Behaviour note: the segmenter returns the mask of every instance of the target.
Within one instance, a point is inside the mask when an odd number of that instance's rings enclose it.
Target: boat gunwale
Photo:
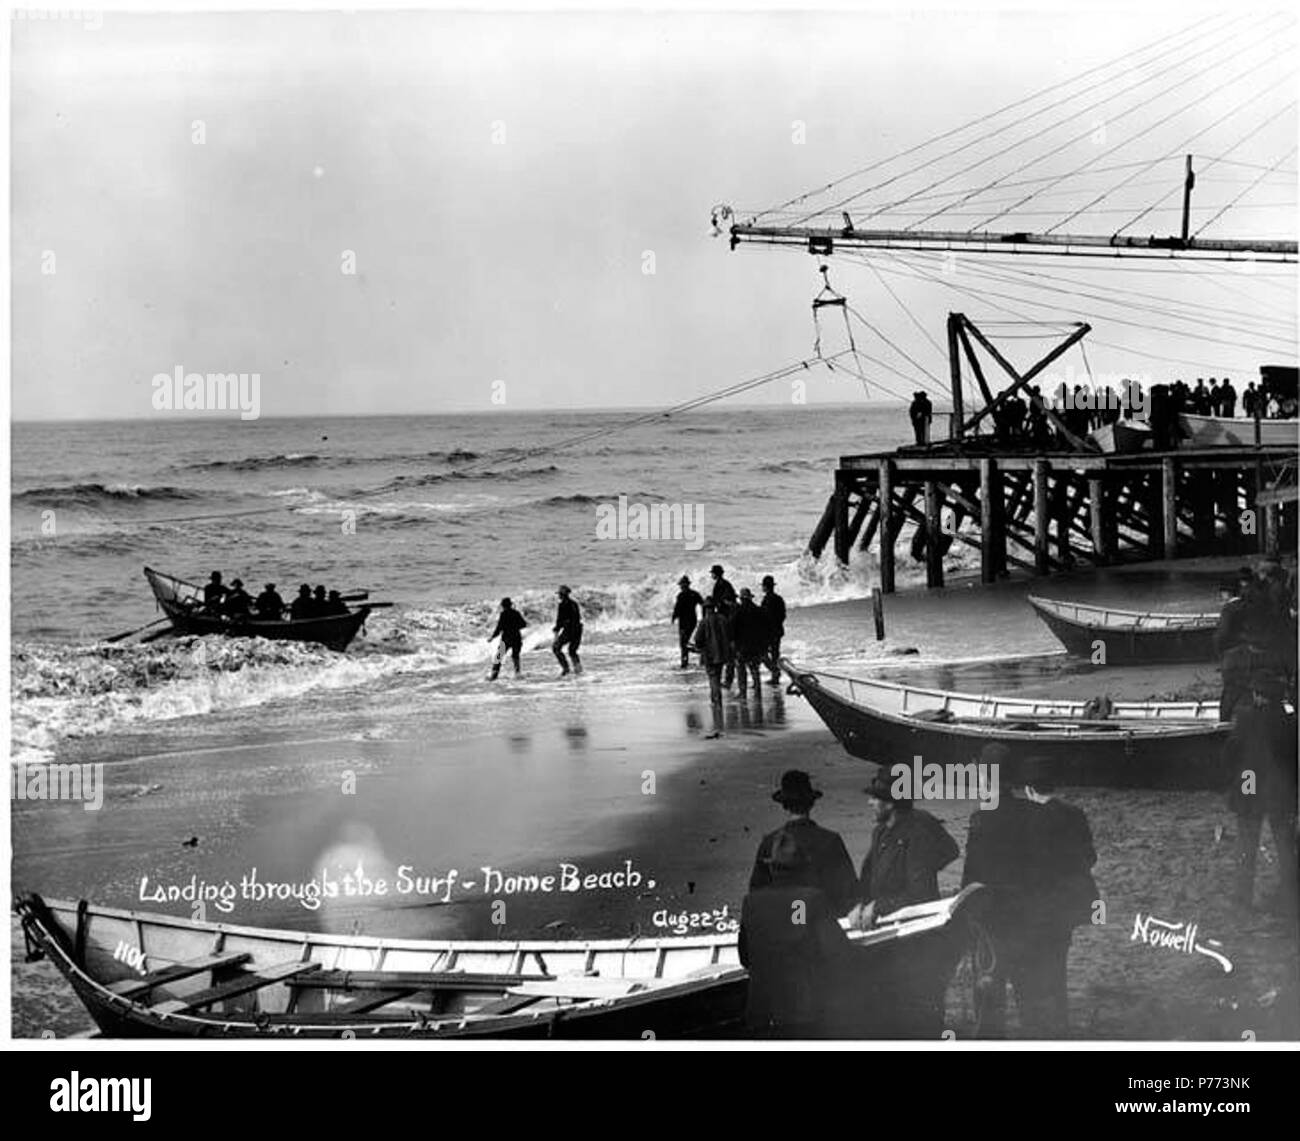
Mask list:
[[[1035,595],[1026,595],[1026,601],[1040,613],[1049,614],[1081,629],[1155,634],[1199,632],[1216,627],[1220,616],[1219,612],[1198,612],[1180,613],[1151,611],[1133,611],[1121,608],[1096,606],[1092,604],[1046,598]],[[1112,626],[1087,622],[1076,616],[1085,612],[1103,615],[1112,615],[1136,619],[1135,623]],[[1142,618],[1170,623],[1166,626],[1142,624]],[[1076,618],[1062,612],[1066,608],[1074,610]]]
[[[1116,703],[1114,715],[1099,721],[1086,721],[1081,717],[1059,726],[1015,728],[1017,722],[996,712],[999,707],[1032,706],[1046,704],[1077,707],[1081,712],[1085,702],[1056,699],[992,697],[913,686],[876,679],[858,678],[830,671],[801,669],[788,659],[781,659],[796,682],[805,677],[826,677],[853,684],[941,699],[944,709],[952,699],[994,709],[982,725],[973,725],[957,720],[948,722],[919,720],[914,716],[865,704],[851,694],[842,696],[818,682],[818,687],[827,698],[869,716],[917,731],[959,735],[987,740],[1000,735],[1018,741],[1041,739],[1080,741],[1112,741],[1124,735],[1169,739],[1184,736],[1201,736],[1231,729],[1231,725],[1218,720],[1217,701]],[[1152,716],[1124,716],[1121,709],[1170,709],[1168,719]],[[1050,712],[1030,708],[1029,716],[1050,717]],[[1191,710],[1190,716],[1178,718],[1176,711]],[[1005,723],[1005,730],[989,723]]]

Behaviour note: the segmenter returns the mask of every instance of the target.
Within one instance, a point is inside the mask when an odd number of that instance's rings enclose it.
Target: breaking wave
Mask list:
[[[135,484],[80,483],[76,484],[38,487],[14,494],[11,498],[12,504],[37,505],[48,507],[85,507],[155,501],[178,501],[199,499],[205,497],[205,492],[168,485],[154,486]]]

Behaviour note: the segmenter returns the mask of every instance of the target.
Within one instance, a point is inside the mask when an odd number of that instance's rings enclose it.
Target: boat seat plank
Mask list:
[[[507,994],[521,996],[585,999],[596,999],[620,997],[642,989],[647,980],[576,976],[569,978],[529,981],[510,988]]]
[[[171,983],[210,970],[214,971],[243,964],[252,957],[246,952],[224,954],[215,954],[174,964],[138,978],[126,979],[109,984],[106,988],[120,997],[133,998],[155,987]]]
[[[345,990],[406,989],[421,991],[442,990],[492,990],[503,991],[512,986],[535,981],[547,981],[551,976],[535,975],[453,972],[320,970],[304,977],[293,979],[290,985],[296,988],[324,988]]]
[[[468,1013],[471,1017],[496,1016],[512,1013],[522,1008],[537,1002],[541,996],[529,994],[512,994],[488,1003]]]
[[[165,1001],[150,1006],[151,1012],[161,1014],[179,1013],[193,1010],[256,990],[285,980],[297,974],[319,970],[320,963],[296,961],[273,965],[258,971],[248,972],[244,976],[184,998]]]
[[[333,1007],[328,1013],[334,1016],[348,1016],[370,1012],[396,1001],[406,998],[417,992],[409,989],[390,989],[368,992],[356,997],[350,1001]]]

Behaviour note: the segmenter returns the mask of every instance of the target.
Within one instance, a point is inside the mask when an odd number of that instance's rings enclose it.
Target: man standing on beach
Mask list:
[[[862,865],[858,889],[859,906],[854,909],[852,920],[861,929],[870,928],[876,919],[905,906],[938,898],[937,872],[958,857],[959,847],[940,822],[929,813],[915,808],[911,800],[896,794],[888,771],[881,769],[865,791],[876,801],[876,822],[870,849]]]
[[[719,615],[729,624],[738,602],[736,591],[732,585],[725,577],[723,567],[716,564],[711,567],[710,574],[713,581],[711,598]],[[734,680],[735,664],[734,657],[726,662],[723,686],[730,688]]]
[[[836,1009],[836,981],[849,944],[836,919],[852,904],[857,886],[852,864],[841,836],[814,823],[809,816],[820,795],[805,772],[794,770],[786,771],[772,797],[790,815],[785,824],[761,839],[744,904],[738,941],[741,964],[750,972],[745,1022],[758,1035],[785,1038],[822,1038],[832,1029],[829,1022]]]
[[[686,669],[689,664],[688,655],[691,637],[698,623],[698,615],[704,599],[692,588],[690,578],[684,574],[679,581],[679,591],[670,620],[678,625],[681,669]]]
[[[577,603],[570,598],[570,588],[566,585],[561,585],[558,589],[557,593],[560,600],[553,632],[556,636],[552,644],[552,649],[561,666],[561,676],[567,676],[570,671],[569,663],[565,660],[564,649],[567,645],[573,671],[577,675],[583,671],[578,654],[583,630],[580,613]]]
[[[739,692],[741,699],[747,695],[748,682],[751,677],[756,697],[761,695],[760,668],[769,647],[768,626],[763,612],[754,602],[752,592],[747,586],[740,590],[739,603],[732,620],[732,633],[735,657],[739,667]]]
[[[1015,987],[1022,1034],[1034,1038],[1061,1039],[1068,1033],[1067,962],[1073,928],[1088,922],[1098,890],[1090,872],[1096,857],[1089,825],[1083,811],[1055,798],[1051,761],[1030,757],[1021,767],[1025,798],[1017,797],[1013,788],[1000,792],[997,809],[972,813],[962,885],[979,882],[993,890],[989,926],[996,950],[994,974],[976,983],[976,1036],[995,1039],[1004,1035],[1007,983]],[[981,765],[998,765],[998,772],[1009,772],[1011,757],[1004,745],[987,745],[980,756]]]
[[[1270,908],[1293,917],[1297,906],[1297,738],[1295,714],[1288,713],[1283,702],[1286,691],[1279,677],[1257,672],[1247,686],[1237,691],[1230,713],[1234,727],[1225,749],[1230,765],[1231,781],[1227,800],[1237,819],[1238,850],[1233,902],[1246,910],[1253,906],[1257,859],[1264,820],[1268,820],[1277,856],[1279,891]]]
[[[715,601],[710,597],[703,601],[703,619],[695,633],[694,648],[700,655],[708,677],[710,689],[710,701],[714,710],[715,730],[719,729],[722,700],[722,675],[724,667],[731,662],[733,653],[728,623],[719,612]]]
[[[767,622],[768,636],[767,658],[771,673],[771,681],[774,686],[780,683],[779,665],[786,613],[786,605],[782,597],[774,591],[775,584],[773,576],[769,574],[763,577],[761,584],[763,595],[760,605]]]
[[[519,612],[513,608],[512,600],[508,597],[502,599],[497,623],[492,633],[487,639],[490,643],[494,638],[501,637],[495,654],[489,680],[497,680],[506,653],[510,654],[516,678],[521,675],[520,655],[522,648],[522,629],[527,626],[527,622]]]

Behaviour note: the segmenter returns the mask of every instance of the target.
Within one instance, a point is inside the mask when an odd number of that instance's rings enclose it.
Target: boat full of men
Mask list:
[[[236,576],[228,585],[224,582],[222,572],[214,570],[203,588],[203,600],[199,612],[237,624],[249,621],[302,621],[349,614],[349,608],[340,591],[327,589],[324,585],[301,584],[293,601],[287,605],[274,583],[266,583],[256,598],[247,592],[241,579]]]

